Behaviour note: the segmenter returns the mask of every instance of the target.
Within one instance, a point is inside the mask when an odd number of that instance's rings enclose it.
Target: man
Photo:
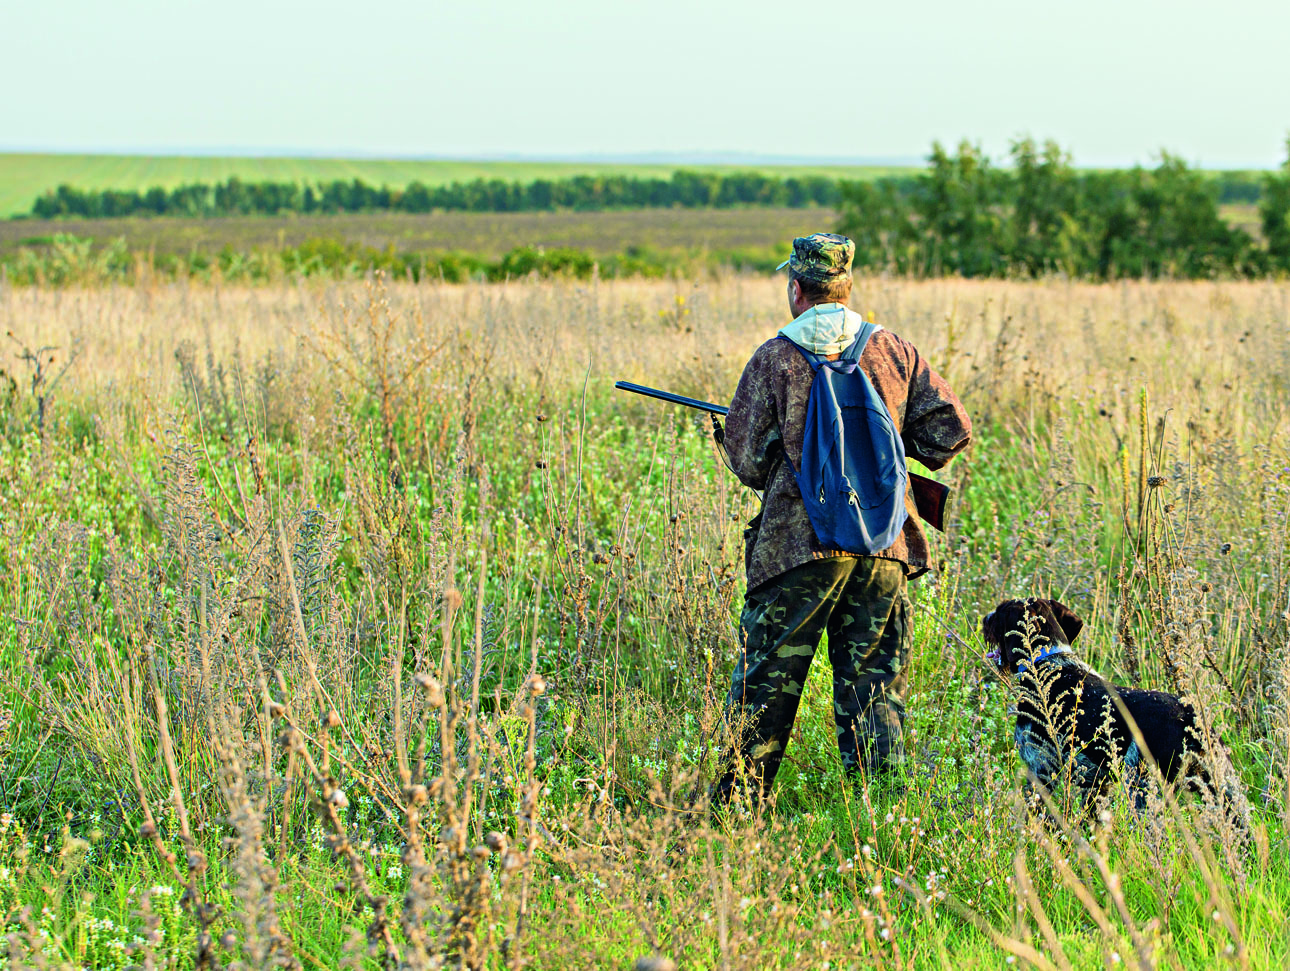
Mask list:
[[[760,346],[745,368],[731,404],[724,437],[732,469],[746,486],[763,491],[762,510],[745,534],[747,593],[740,625],[741,648],[726,705],[739,752],[728,752],[725,772],[714,791],[714,800],[725,803],[744,779],[754,780],[762,795],[768,793],[785,752],[808,669],[822,633],[827,630],[838,742],[845,770],[852,777],[885,770],[901,761],[906,673],[912,638],[907,580],[927,571],[929,547],[911,495],[905,497],[908,518],[894,545],[872,556],[859,556],[822,546],[812,526],[791,468],[800,468],[808,399],[814,373],[802,354],[786,340],[773,339]],[[859,363],[892,415],[907,453],[932,469],[940,469],[970,442],[970,420],[955,394],[909,342],[881,328],[867,342]],[[844,236],[819,233],[794,240],[789,268],[788,301],[794,319],[779,334],[814,354],[834,361],[851,345],[864,320],[846,306],[851,291],[854,244]]]

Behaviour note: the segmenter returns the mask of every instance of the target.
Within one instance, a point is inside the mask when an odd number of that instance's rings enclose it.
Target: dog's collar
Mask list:
[[[1036,664],[1056,655],[1072,653],[1072,648],[1067,644],[1059,644],[1051,645],[1042,649],[1033,659],[1034,663]],[[1017,670],[1019,674],[1026,670],[1027,666],[1025,662],[1018,662]]]

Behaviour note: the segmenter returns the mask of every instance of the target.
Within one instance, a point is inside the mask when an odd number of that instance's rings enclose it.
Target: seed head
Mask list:
[[[328,803],[338,810],[344,810],[348,808],[349,802],[345,792],[339,788],[335,788],[327,798]]]
[[[435,707],[441,706],[445,700],[442,686],[439,681],[427,673],[418,673],[415,680],[425,693],[429,704]]]
[[[411,805],[422,805],[426,803],[428,796],[426,786],[417,784],[419,785],[411,785],[405,788],[404,793],[405,800]]]
[[[490,831],[485,838],[485,844],[492,850],[499,853],[504,852],[507,842],[505,834],[495,831]]]
[[[634,966],[634,971],[676,971],[677,965],[673,960],[659,955],[644,957],[637,960]]]

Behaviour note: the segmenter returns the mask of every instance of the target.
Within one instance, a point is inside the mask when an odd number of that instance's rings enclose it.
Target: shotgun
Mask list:
[[[910,472],[909,481],[918,514],[922,520],[939,531],[944,531],[944,515],[950,493],[950,487],[929,478]],[[615,388],[700,410],[714,415],[727,416],[729,411],[728,407],[624,381],[616,381]]]

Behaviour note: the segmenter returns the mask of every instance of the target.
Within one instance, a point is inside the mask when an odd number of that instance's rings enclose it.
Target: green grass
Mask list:
[[[780,175],[823,175],[841,178],[876,178],[884,175],[907,173],[910,169],[867,166],[699,165],[559,162],[255,157],[29,154],[0,153],[0,218],[28,213],[39,194],[65,183],[84,189],[144,189],[156,186],[170,188],[187,183],[215,183],[235,176],[246,181],[322,181],[359,179],[372,184],[400,187],[416,180],[432,185],[483,178],[525,182],[587,174],[619,174],[666,177],[678,169],[730,172],[753,169]]]

